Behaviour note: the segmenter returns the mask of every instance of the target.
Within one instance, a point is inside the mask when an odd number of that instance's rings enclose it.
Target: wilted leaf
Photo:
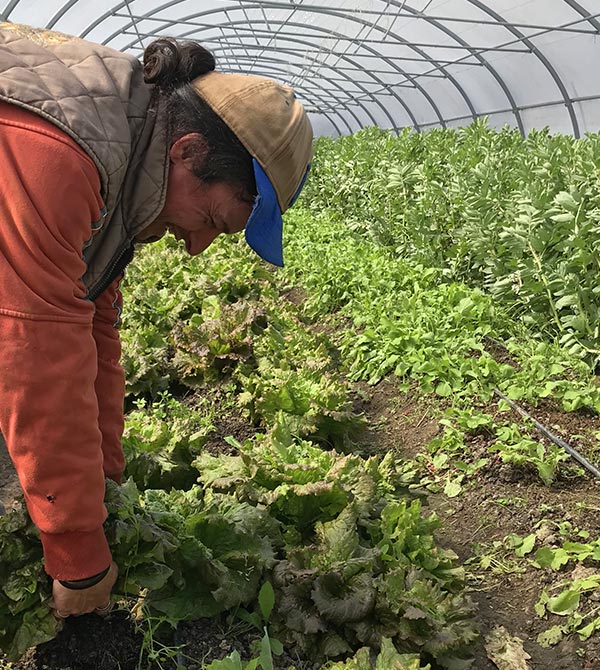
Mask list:
[[[527,662],[531,657],[523,648],[523,641],[516,636],[512,636],[503,626],[497,626],[486,637],[486,641],[485,648],[489,659],[497,666],[498,670],[531,670]]]
[[[524,538],[522,544],[515,550],[515,554],[520,557],[523,557],[532,551],[535,545],[536,541],[536,534],[531,534]]]
[[[461,477],[453,479],[448,479],[444,488],[444,494],[450,498],[458,496],[462,491],[461,481]]]

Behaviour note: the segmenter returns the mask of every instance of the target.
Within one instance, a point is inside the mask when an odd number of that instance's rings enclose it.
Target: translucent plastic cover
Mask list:
[[[554,131],[580,136],[587,131],[596,131],[600,123],[600,39],[600,6],[597,0],[281,0],[266,1],[214,0],[132,0],[122,2],[99,0],[0,0],[0,19],[59,30],[138,55],[155,37],[163,35],[196,39],[215,52],[220,70],[268,75],[292,85],[309,110],[317,134],[346,134],[368,125],[399,129],[408,126],[420,130],[436,126],[467,125],[474,117],[489,116],[492,126],[515,125],[525,134],[530,128],[548,126]]]

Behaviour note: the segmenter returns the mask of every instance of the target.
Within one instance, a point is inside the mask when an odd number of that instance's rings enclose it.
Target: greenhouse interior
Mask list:
[[[584,0],[0,0],[0,666],[4,670],[600,670],[600,4]]]

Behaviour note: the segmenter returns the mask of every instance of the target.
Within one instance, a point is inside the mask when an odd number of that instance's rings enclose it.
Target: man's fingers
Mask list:
[[[57,619],[65,619],[71,616],[80,616],[85,614],[94,613],[100,616],[107,616],[112,610],[114,605],[110,597],[110,592],[117,579],[118,566],[112,561],[106,575],[96,584],[83,588],[70,588],[56,579],[53,580],[52,596],[47,603],[54,612]]]
[[[109,600],[104,606],[95,608],[94,612],[100,616],[105,616],[109,614],[112,610],[114,607],[115,603]]]
[[[89,613],[93,612],[100,616],[107,616],[114,608],[114,603],[110,602],[104,606],[95,608],[95,609],[90,611]],[[71,616],[83,616],[87,612],[81,612],[76,614],[72,614],[64,613],[58,609],[53,611],[55,618],[63,620]]]

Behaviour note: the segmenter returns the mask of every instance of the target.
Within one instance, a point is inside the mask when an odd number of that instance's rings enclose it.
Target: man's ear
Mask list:
[[[170,161],[175,164],[180,163],[189,170],[192,171],[199,166],[203,164],[207,157],[209,149],[207,141],[201,133],[188,133],[174,142],[170,149],[169,153]]]

